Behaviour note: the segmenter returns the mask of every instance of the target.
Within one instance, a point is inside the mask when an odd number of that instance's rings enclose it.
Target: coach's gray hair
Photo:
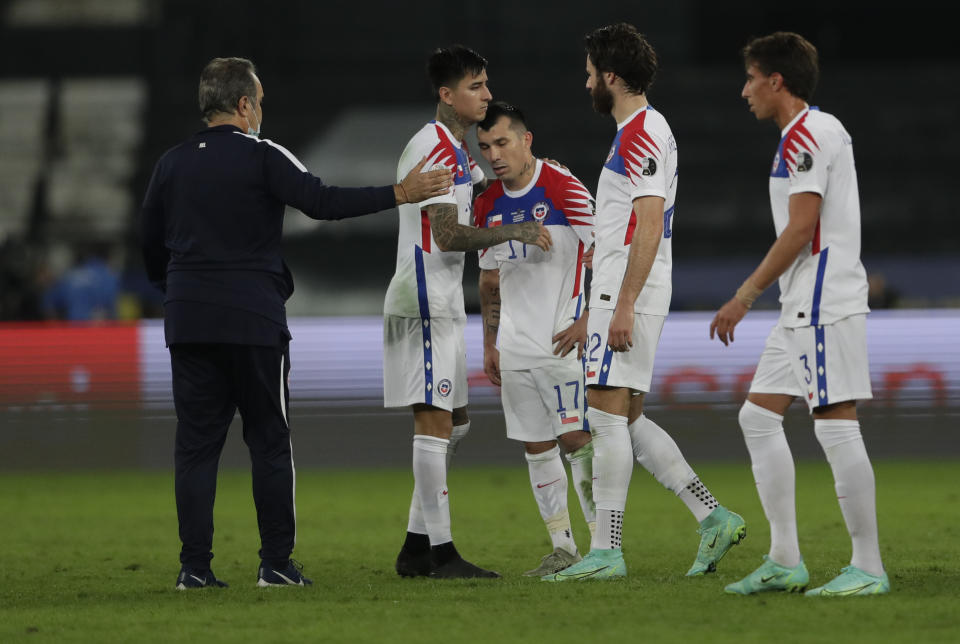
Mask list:
[[[249,59],[234,57],[216,58],[210,61],[202,71],[199,86],[199,107],[204,121],[208,122],[218,113],[233,114],[241,97],[246,96],[255,102],[256,98],[256,84],[254,80],[256,68]]]

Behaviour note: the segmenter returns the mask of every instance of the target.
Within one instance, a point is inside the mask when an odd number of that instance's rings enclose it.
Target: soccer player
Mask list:
[[[481,230],[472,225],[473,184],[485,182],[482,172],[469,156],[463,141],[467,129],[484,118],[491,95],[487,85],[486,60],[475,52],[460,45],[435,50],[428,60],[428,72],[437,100],[436,118],[420,129],[408,143],[397,166],[401,177],[427,156],[426,168],[447,167],[454,173],[454,186],[447,194],[401,207],[396,270],[385,297],[384,332],[384,398],[386,407],[412,407],[414,420],[413,469],[415,482],[406,539],[394,566],[401,576],[429,576],[441,578],[497,577],[497,573],[477,567],[461,558],[453,544],[446,477],[449,456],[469,430],[464,335],[465,318],[462,284],[464,252],[478,250],[509,240],[537,246],[545,250],[550,247],[550,233],[536,220]]]
[[[523,442],[534,497],[551,539],[554,550],[543,557],[539,566],[523,574],[538,577],[562,570],[581,559],[572,534],[567,504],[568,480],[560,455],[561,446],[569,462],[581,508],[592,534],[595,527],[595,512],[592,493],[592,449],[589,433],[583,430],[584,399],[582,353],[586,338],[586,321],[581,315],[585,307],[583,290],[584,268],[582,261],[584,251],[593,245],[593,196],[570,172],[535,158],[531,148],[533,137],[520,110],[504,102],[491,103],[477,131],[479,148],[498,178],[477,200],[473,208],[478,228],[492,228],[519,221],[538,221],[550,230],[553,245],[549,252],[510,241],[480,252],[480,293],[484,338],[484,371],[493,383],[501,388],[508,437]],[[499,351],[496,342],[501,329]]]
[[[891,588],[879,553],[874,474],[862,439],[856,412],[856,400],[872,398],[865,332],[868,285],[860,257],[860,219],[858,191],[851,137],[836,118],[808,105],[819,76],[817,50],[798,34],[779,32],[752,41],[742,50],[747,78],[741,94],[758,120],[773,120],[782,133],[768,181],[777,238],[760,264],[712,320],[709,334],[725,344],[734,340],[734,329],[759,294],[779,278],[781,315],[767,340],[739,420],[750,457],[760,499],[770,524],[771,544],[763,565],[742,580],[726,587],[727,593],[748,594],[764,591],[803,591],[810,579],[799,550],[795,509],[795,469],[782,426],[782,417],[796,396],[804,398],[814,418],[814,430],[833,472],[838,499],[852,542],[852,562],[835,579],[806,593],[813,596],[842,596],[886,593]]]
[[[644,393],[650,391],[654,357],[671,296],[671,228],[677,185],[677,145],[665,118],[648,104],[646,93],[654,78],[658,61],[650,44],[632,25],[620,23],[595,30],[586,37],[588,87],[596,111],[613,116],[618,129],[600,177],[597,193],[593,265],[588,322],[589,344],[586,357],[587,417],[593,439],[597,527],[589,554],[580,562],[544,580],[557,581],[581,579],[610,579],[627,575],[621,547],[623,518],[634,457],[667,488],[680,497],[700,524],[701,542],[688,577],[714,571],[717,562],[746,535],[743,518],[720,505],[689,466],[671,436],[642,413]]]

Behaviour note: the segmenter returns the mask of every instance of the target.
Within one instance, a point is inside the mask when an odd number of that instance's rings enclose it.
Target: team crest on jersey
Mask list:
[[[545,202],[542,201],[535,204],[532,209],[532,214],[535,220],[541,223],[546,217],[549,212],[549,205]]]
[[[611,146],[610,150],[606,159],[605,164],[610,162],[611,160],[614,156],[615,155],[617,146],[615,141]]]
[[[771,171],[776,172],[778,167],[780,163],[780,157],[779,150],[778,150],[774,157]]]
[[[656,160],[650,157],[646,157],[641,160],[641,172],[642,176],[654,176],[657,170],[657,165]]]
[[[452,389],[452,382],[448,379],[442,379],[438,384],[436,390],[439,395],[443,397],[447,397],[450,393]]]
[[[806,172],[813,168],[813,158],[811,154],[805,151],[801,151],[797,153],[796,164],[796,168],[797,172]]]

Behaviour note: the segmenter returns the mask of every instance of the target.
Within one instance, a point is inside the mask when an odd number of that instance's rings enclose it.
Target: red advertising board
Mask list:
[[[135,406],[139,404],[140,390],[139,345],[139,328],[137,324],[0,323],[0,406],[23,406],[27,407],[52,405]]]

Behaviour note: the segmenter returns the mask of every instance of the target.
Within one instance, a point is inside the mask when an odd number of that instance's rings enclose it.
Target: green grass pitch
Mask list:
[[[635,471],[626,515],[624,545],[629,577],[624,581],[550,585],[519,575],[549,550],[549,542],[530,492],[524,463],[512,468],[453,468],[449,479],[455,541],[465,557],[504,574],[501,580],[447,581],[400,579],[391,568],[405,529],[413,475],[402,470],[300,471],[297,478],[298,544],[294,556],[305,563],[313,588],[255,588],[258,540],[248,472],[221,472],[216,511],[214,572],[232,585],[229,589],[175,592],[178,544],[171,473],[1,473],[0,642],[286,642],[711,642],[960,642],[960,530],[958,526],[957,462],[876,462],[881,545],[894,593],[884,597],[824,600],[781,594],[749,597],[725,596],[721,588],[757,567],[768,546],[768,531],[748,465],[698,466],[700,476],[722,503],[746,516],[748,538],[725,557],[716,574],[690,580],[682,576],[694,558],[698,540],[693,519],[680,502],[639,468]],[[801,546],[814,584],[824,583],[849,560],[849,544],[825,462],[798,465],[797,482]],[[586,529],[571,489],[571,513],[581,550],[588,548]]]

